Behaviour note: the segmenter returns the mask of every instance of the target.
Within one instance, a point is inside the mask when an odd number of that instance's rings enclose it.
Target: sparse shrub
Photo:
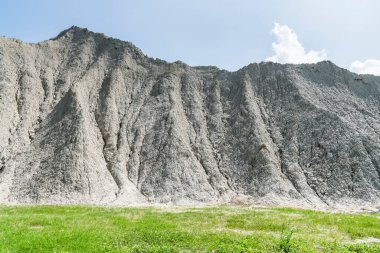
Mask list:
[[[289,230],[285,228],[285,226],[284,225],[281,231],[281,234],[279,243],[278,248],[280,252],[288,253],[293,252],[292,247],[292,243],[291,241],[294,230],[292,229]]]
[[[260,150],[264,149],[268,150],[267,146],[265,145],[267,144],[262,144],[261,143]]]

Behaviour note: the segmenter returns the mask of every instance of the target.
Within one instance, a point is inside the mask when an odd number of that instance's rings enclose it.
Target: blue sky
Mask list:
[[[260,62],[268,59],[280,62],[312,62],[327,58],[340,66],[360,72],[371,68],[380,75],[380,32],[380,1],[370,0],[270,0],[263,1],[247,0],[142,0],[109,0],[105,1],[93,0],[67,0],[63,1],[33,0],[24,0],[12,1],[0,0],[0,35],[22,39],[27,42],[37,42],[53,37],[63,30],[73,25],[89,28],[91,30],[132,42],[150,56],[172,61],[180,60],[192,65],[213,65],[230,70],[236,70],[252,62]],[[356,69],[351,66],[356,60]],[[274,49],[273,42],[278,45]],[[277,30],[274,24],[278,23]],[[309,53],[313,51],[317,54]]]

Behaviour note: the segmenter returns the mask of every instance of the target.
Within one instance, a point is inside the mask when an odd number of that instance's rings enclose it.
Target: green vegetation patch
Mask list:
[[[257,209],[237,207],[187,208],[118,208],[75,206],[20,206],[14,207],[2,206],[0,210],[0,252],[371,252],[376,253],[380,252],[380,214],[359,213],[355,214],[345,214],[329,213],[306,210],[282,209]]]

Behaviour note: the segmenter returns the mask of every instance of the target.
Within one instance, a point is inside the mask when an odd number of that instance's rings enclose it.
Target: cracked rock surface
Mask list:
[[[267,205],[281,205],[309,207],[348,207],[377,206],[380,201],[380,77],[353,74],[327,61],[316,64],[286,65],[270,63],[251,64],[235,72],[230,72],[213,67],[191,67],[181,62],[170,63],[145,56],[140,50],[131,44],[77,27],[72,27],[50,40],[35,44],[27,44],[14,39],[0,38],[0,203],[119,204],[169,203],[178,204],[234,202],[243,202]]]

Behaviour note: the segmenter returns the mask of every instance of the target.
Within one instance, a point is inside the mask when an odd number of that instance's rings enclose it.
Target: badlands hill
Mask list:
[[[198,203],[243,202],[267,205],[284,205],[310,207],[358,207],[380,205],[380,77],[354,74],[327,61],[316,64],[288,65],[269,63],[251,64],[235,72],[230,72],[213,67],[191,67],[181,62],[170,63],[148,57],[132,44],[73,26],[50,40],[35,44],[27,44],[14,39],[0,38],[0,203],[123,204],[167,203],[180,204]]]

